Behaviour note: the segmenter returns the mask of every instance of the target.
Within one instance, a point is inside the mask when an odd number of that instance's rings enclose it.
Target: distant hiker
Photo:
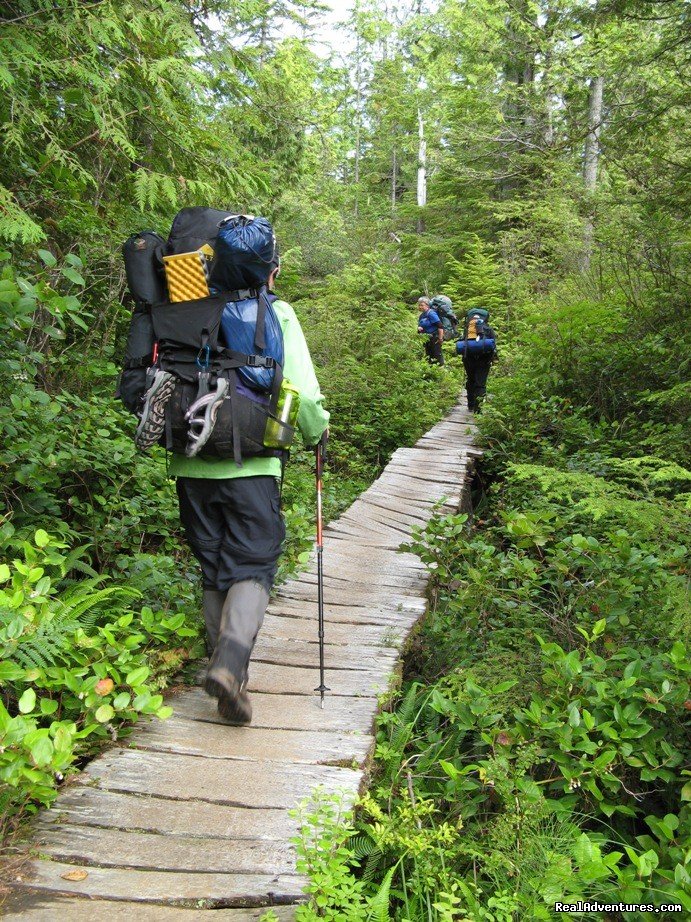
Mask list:
[[[426,297],[420,297],[417,303],[419,312],[418,327],[418,333],[425,336],[424,348],[429,362],[444,366],[444,359],[442,351],[442,343],[444,339],[443,325],[438,314],[430,306],[430,299]]]
[[[489,311],[481,308],[472,308],[466,313],[463,336],[457,343],[457,353],[461,354],[466,374],[466,385],[468,408],[474,412],[478,411],[485,396],[488,377],[491,366],[496,357],[496,338],[494,330],[489,324]]]
[[[285,535],[279,484],[288,446],[297,423],[308,446],[319,443],[329,419],[301,326],[291,306],[271,293],[281,267],[273,232],[268,221],[195,207],[179,212],[167,242],[158,243],[147,265],[158,276],[163,250],[168,297],[156,291],[157,301],[146,301],[155,284],[137,286],[128,269],[128,282],[137,302],[135,313],[149,318],[149,340],[142,320],[131,326],[120,392],[125,404],[140,415],[135,441],[142,451],[159,442],[174,451],[169,472],[176,477],[181,520],[190,546],[202,569],[203,609],[210,660],[205,685],[207,693],[217,698],[219,715],[232,724],[250,723],[252,710],[247,690],[249,660],[267,607]],[[146,248],[136,234],[124,246],[126,264],[130,269]],[[133,373],[147,366],[146,381],[133,386]],[[167,268],[176,256],[185,257],[180,274]],[[185,290],[174,294],[177,279]]]
[[[430,308],[437,313],[442,324],[444,341],[449,341],[456,338],[458,329],[458,320],[453,311],[452,302],[450,298],[444,295],[437,295],[430,300]]]

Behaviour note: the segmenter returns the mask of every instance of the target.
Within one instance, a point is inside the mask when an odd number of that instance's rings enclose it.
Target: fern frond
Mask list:
[[[389,904],[391,884],[397,865],[393,865],[388,871],[377,892],[370,902],[369,910],[367,918],[368,922],[390,922]]]

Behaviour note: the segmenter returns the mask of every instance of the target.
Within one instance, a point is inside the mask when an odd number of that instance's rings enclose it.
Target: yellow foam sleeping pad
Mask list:
[[[163,260],[169,296],[171,303],[195,300],[208,297],[210,293],[208,280],[209,276],[210,263],[213,252],[210,246],[206,245],[199,250],[170,256],[164,256]]]

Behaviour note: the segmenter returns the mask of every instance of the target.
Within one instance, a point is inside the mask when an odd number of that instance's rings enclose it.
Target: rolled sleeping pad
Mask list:
[[[493,353],[496,348],[496,339],[487,337],[479,339],[459,340],[456,344],[456,352],[460,355],[474,355],[478,356]]]

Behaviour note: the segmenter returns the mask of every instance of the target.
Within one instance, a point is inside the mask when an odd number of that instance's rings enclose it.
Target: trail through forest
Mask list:
[[[132,917],[147,919],[150,906],[168,906],[169,917],[178,918],[174,906],[196,904],[197,908],[265,906],[302,902],[307,881],[298,871],[293,840],[301,833],[301,804],[320,793],[339,794],[346,813],[366,786],[366,768],[374,744],[372,729],[381,696],[391,690],[401,649],[425,609],[426,570],[413,554],[397,552],[400,544],[438,509],[456,513],[476,459],[470,415],[458,407],[411,448],[398,450],[383,473],[325,532],[326,671],[330,688],[323,711],[316,693],[315,563],[281,586],[270,606],[251,664],[250,685],[255,712],[251,727],[233,728],[219,720],[214,704],[199,688],[175,693],[168,700],[174,711],[170,720],[138,728],[123,747],[113,747],[89,765],[33,827],[33,847],[42,857],[24,865],[14,881],[7,918],[78,918],[94,912],[76,897],[126,902]],[[377,503],[386,500],[398,511],[396,520]],[[429,482],[429,470],[446,472],[442,481]]]
[[[683,919],[691,910],[691,783],[688,555],[691,515],[689,295],[691,291],[691,28],[686,0],[351,0],[323,20],[319,0],[98,0],[7,0],[0,9],[0,817],[6,877],[21,872],[27,827],[109,746],[125,749],[132,727],[147,716],[153,741],[177,726],[163,692],[204,651],[198,570],[185,547],[163,449],[143,455],[133,448],[134,419],[114,397],[132,311],[120,252],[124,239],[147,227],[166,237],[178,209],[201,204],[268,216],[276,231],[282,264],[276,292],[296,309],[331,416],[331,464],[324,481],[324,510],[346,546],[361,524],[346,511],[385,469],[405,479],[413,446],[456,404],[465,376],[453,340],[444,344],[445,368],[426,362],[414,304],[421,295],[446,294],[461,319],[469,309],[489,309],[499,348],[475,434],[482,456],[473,490],[474,515],[435,513],[407,543],[429,571],[429,611],[403,663],[401,690],[377,717],[371,782],[354,815],[343,815],[327,794],[310,808],[308,827],[321,832],[297,847],[309,884],[300,919],[508,922],[581,917],[557,901],[677,905],[666,917]],[[288,536],[279,574],[302,600],[313,591],[312,575],[294,575],[309,562],[315,528],[312,453],[295,443],[282,496]],[[453,473],[432,470],[404,514],[387,496],[368,502],[392,545],[408,526],[407,513]],[[268,634],[260,680],[274,681],[298,652],[287,645],[283,667]],[[594,919],[639,922],[646,912],[593,910]],[[372,624],[353,630],[353,651],[366,645]]]

